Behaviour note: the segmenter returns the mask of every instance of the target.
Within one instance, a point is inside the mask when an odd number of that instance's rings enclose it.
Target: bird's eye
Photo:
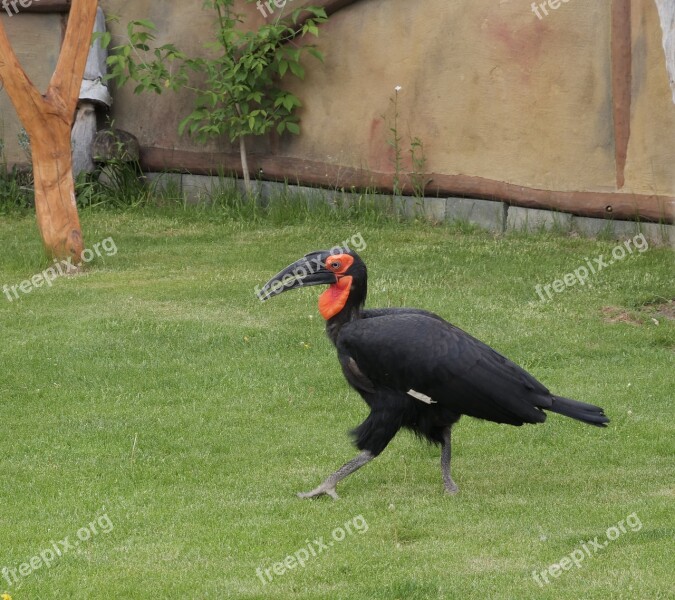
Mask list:
[[[330,265],[332,269],[337,270],[339,269],[341,265],[340,262],[334,261],[333,263],[332,261],[331,265]]]

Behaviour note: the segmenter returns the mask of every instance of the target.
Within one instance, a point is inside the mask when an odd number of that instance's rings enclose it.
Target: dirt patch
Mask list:
[[[644,308],[649,310],[652,316],[656,317],[658,319],[659,317],[671,320],[675,320],[675,300],[671,300],[661,303],[656,303],[644,306]]]
[[[629,323],[635,325],[641,325],[646,322],[650,321],[655,323],[660,320],[675,320],[675,300],[669,300],[664,302],[644,304],[641,308],[630,311],[623,308],[611,306],[606,306],[601,309],[605,322],[610,323]]]
[[[642,323],[627,311],[618,307],[607,306],[602,308],[602,312],[604,316],[604,321],[611,324],[620,323],[629,323],[635,325],[641,325]]]

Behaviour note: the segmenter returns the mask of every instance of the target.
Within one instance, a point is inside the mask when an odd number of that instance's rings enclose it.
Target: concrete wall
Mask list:
[[[267,206],[282,198],[296,202],[303,202],[311,209],[321,202],[331,207],[357,205],[364,201],[370,202],[386,213],[394,212],[404,219],[421,219],[433,223],[457,223],[470,224],[498,234],[510,234],[516,232],[537,232],[548,231],[609,239],[626,240],[642,233],[650,244],[675,247],[675,225],[582,217],[566,213],[512,206],[503,202],[479,199],[450,197],[393,197],[375,194],[363,194],[293,185],[267,181],[256,181],[253,185],[254,198],[263,206]],[[225,177],[160,172],[146,174],[150,186],[154,189],[183,197],[188,204],[210,204],[214,198],[233,189],[245,194],[243,181]]]

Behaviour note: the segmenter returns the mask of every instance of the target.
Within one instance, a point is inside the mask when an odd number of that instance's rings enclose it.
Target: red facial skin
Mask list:
[[[353,256],[346,254],[330,255],[325,262],[326,268],[336,274],[337,282],[331,285],[319,298],[319,310],[324,319],[328,320],[340,312],[344,307],[347,301],[351,289],[352,277],[343,274],[350,268],[354,261]]]

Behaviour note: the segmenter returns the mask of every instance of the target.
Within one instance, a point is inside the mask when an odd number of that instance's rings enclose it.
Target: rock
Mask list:
[[[130,162],[138,162],[140,158],[140,146],[137,138],[132,134],[126,131],[114,128],[116,129],[104,129],[96,133],[92,145],[92,155],[95,162],[102,163],[107,163],[115,161]]]

